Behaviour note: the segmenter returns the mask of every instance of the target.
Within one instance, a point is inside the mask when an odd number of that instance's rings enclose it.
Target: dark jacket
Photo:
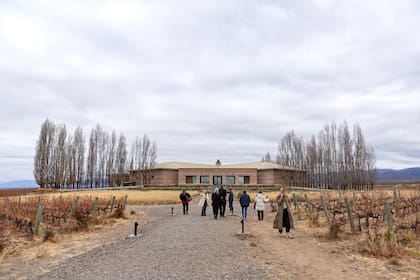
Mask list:
[[[221,203],[221,199],[220,194],[213,193],[212,196],[212,206],[215,207],[220,207]]]
[[[182,202],[182,204],[188,204],[188,203],[191,199],[191,197],[189,193],[187,192],[183,193],[181,193],[179,197]]]
[[[227,193],[225,189],[224,189],[222,186],[219,190],[220,197],[222,202],[225,202],[226,201],[226,197]]]
[[[250,198],[248,194],[242,194],[240,197],[240,205],[243,207],[248,207],[250,203]]]
[[[228,198],[229,202],[232,202],[234,200],[234,196],[233,192],[229,192],[229,197]]]

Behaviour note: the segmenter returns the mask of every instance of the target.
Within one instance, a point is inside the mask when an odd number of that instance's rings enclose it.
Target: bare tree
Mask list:
[[[34,177],[38,185],[42,188],[49,186],[51,182],[51,177],[50,170],[52,170],[52,162],[51,162],[53,151],[53,144],[55,136],[55,125],[47,118],[41,126],[41,130],[36,146],[36,150],[34,160]]]
[[[117,175],[117,185],[121,186],[122,184],[123,186],[124,175],[126,171],[127,157],[127,148],[125,135],[121,133],[119,138],[116,157],[116,162],[115,160]]]
[[[116,172],[115,171],[116,150],[117,140],[116,132],[114,131],[113,130],[107,152],[108,158],[106,164],[106,175],[108,182],[108,186],[114,186],[115,184],[114,176]]]
[[[87,161],[87,184],[92,188],[95,182],[96,169],[97,157],[97,153],[96,134],[96,130],[92,129],[90,134],[89,141],[89,147]]]
[[[269,152],[268,152],[262,157],[261,162],[271,162],[273,161]]]
[[[76,183],[76,187],[79,188],[83,184],[85,169],[84,160],[85,162],[85,140],[82,128],[78,127],[75,131],[74,136],[74,142],[73,146],[74,152],[74,170]]]
[[[66,156],[66,146],[67,132],[65,124],[61,125],[57,128],[57,136],[55,145],[54,150],[54,181],[55,187],[60,187],[64,186],[65,182],[65,178]]]
[[[280,140],[278,147],[277,162],[295,168],[307,170],[308,174],[305,183],[311,187],[334,188],[354,188],[371,187],[375,180],[375,156],[373,148],[366,144],[361,128],[357,123],[353,130],[353,138],[350,133],[346,121],[337,129],[335,123],[325,126],[317,135],[317,137],[313,136],[307,144],[302,140],[296,137],[293,131],[286,133],[284,137]]]
[[[75,152],[74,139],[72,135],[70,134],[67,139],[66,150],[66,156],[65,177],[65,186],[67,186],[72,185],[74,189],[74,187],[76,179],[75,177],[76,161]]]

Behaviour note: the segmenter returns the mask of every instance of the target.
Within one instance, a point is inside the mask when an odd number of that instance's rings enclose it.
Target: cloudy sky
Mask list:
[[[420,5],[418,1],[246,1],[195,1],[139,1],[122,0],[110,1],[0,1],[0,182],[17,179],[32,179],[34,149],[41,123],[47,118],[56,123],[64,123],[71,132],[80,124],[87,135],[98,122],[109,133],[114,129],[125,134],[130,144],[137,135],[146,134],[158,144],[158,161],[183,161],[213,163],[218,158],[224,163],[257,161],[269,150],[274,156],[279,139],[291,128],[304,139],[316,133],[327,123],[347,121],[351,127],[356,122],[362,127],[367,143],[375,148],[378,168],[402,168],[420,165]]]

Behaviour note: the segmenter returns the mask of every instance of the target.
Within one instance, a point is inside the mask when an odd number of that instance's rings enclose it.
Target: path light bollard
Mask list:
[[[244,234],[245,218],[244,220],[244,217],[241,221],[242,227],[242,234]]]
[[[171,211],[169,215],[172,216],[176,215],[174,213],[174,207],[171,207]]]
[[[134,225],[134,236],[137,236],[137,232],[138,226],[139,225],[138,222],[135,222]]]

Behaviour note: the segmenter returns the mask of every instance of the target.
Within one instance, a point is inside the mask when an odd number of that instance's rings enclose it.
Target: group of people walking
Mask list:
[[[222,186],[219,188],[215,188],[212,194],[211,199],[212,206],[213,210],[213,215],[216,220],[220,211],[220,217],[225,217],[226,207],[227,201],[226,196],[228,195],[229,207],[231,214],[233,214],[233,197],[234,197],[232,189],[227,193],[226,189]],[[201,215],[206,217],[206,210],[209,203],[210,198],[206,190],[204,188],[200,194],[199,206],[203,207],[202,208]]]
[[[286,230],[286,234],[288,238],[293,238],[290,233],[290,229],[293,228],[293,219],[291,209],[291,203],[289,197],[288,197],[284,188],[282,188],[280,192],[276,197],[275,202],[277,209],[273,224],[273,228],[278,229],[280,235],[282,234],[284,227]],[[229,210],[232,216],[233,214],[233,208],[234,194],[231,188],[228,193],[222,185],[220,188],[216,187],[213,191],[211,197],[211,204],[212,206],[214,219],[217,219],[220,212],[220,217],[225,217],[225,213],[227,201],[229,202]],[[258,217],[258,221],[263,221],[264,217],[265,203],[268,203],[268,198],[264,195],[262,191],[259,191],[255,198],[254,208],[257,212]],[[242,209],[242,218],[247,219],[248,209],[251,203],[251,199],[245,190],[238,199]],[[207,190],[203,189],[200,193],[199,205],[201,208],[201,216],[206,216],[206,212],[210,201],[210,197]],[[191,200],[191,195],[184,190],[179,196],[183,206],[183,213],[184,215],[188,214],[188,205]],[[229,198],[226,200],[226,195]]]

